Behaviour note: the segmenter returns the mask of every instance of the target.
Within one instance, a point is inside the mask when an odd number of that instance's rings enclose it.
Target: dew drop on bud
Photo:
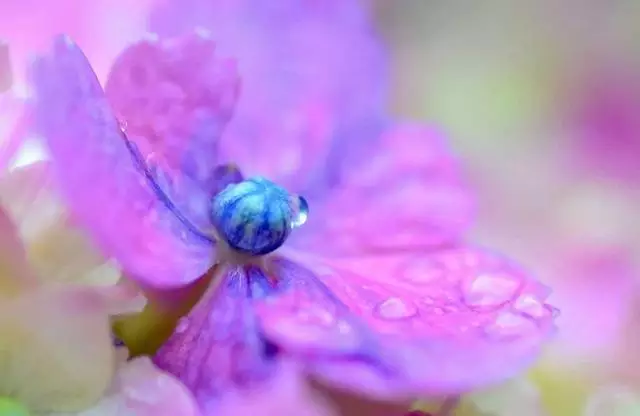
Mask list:
[[[294,204],[295,212],[293,220],[291,222],[291,227],[296,228],[301,226],[307,222],[309,209],[306,199],[300,196],[296,196],[294,199]]]

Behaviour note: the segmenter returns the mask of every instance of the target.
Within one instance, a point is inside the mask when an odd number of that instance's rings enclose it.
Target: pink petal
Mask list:
[[[209,402],[217,400],[226,392],[232,390],[237,386],[251,386],[264,380],[273,373],[273,360],[267,355],[267,349],[259,332],[255,315],[248,293],[247,271],[240,267],[231,266],[227,269],[219,269],[211,286],[199,302],[188,315],[179,322],[173,335],[156,354],[154,361],[161,368],[178,377],[194,394],[199,403],[204,406]]]
[[[423,397],[454,395],[492,383],[498,383],[515,375],[534,360],[553,329],[555,309],[544,302],[549,291],[506,260],[485,250],[467,247],[459,247],[422,254],[413,252],[357,258],[353,262],[335,261],[329,265],[304,259],[311,269],[283,258],[272,258],[267,272],[253,266],[232,266],[220,269],[216,281],[196,307],[179,324],[175,333],[156,356],[156,363],[182,380],[193,391],[201,406],[214,406],[227,391],[256,387],[272,378],[281,359],[293,360],[328,386],[372,400],[400,403]]]
[[[483,250],[471,248],[456,248],[425,254],[410,253],[357,259],[351,263],[335,262],[329,267],[314,266],[324,284],[343,302],[343,307],[314,281],[310,272],[292,263],[280,262],[278,276],[292,286],[277,296],[269,297],[257,304],[262,327],[269,339],[278,345],[289,355],[305,360],[312,371],[335,385],[381,398],[423,397],[444,394],[455,394],[509,378],[532,362],[553,328],[554,309],[544,302],[547,290],[504,259]]]
[[[250,416],[254,415],[267,416],[281,416],[285,415],[308,416],[337,416],[330,403],[315,392],[310,386],[305,374],[294,363],[284,362],[279,367],[275,376],[262,386],[246,391],[230,392],[207,414],[225,416]]]
[[[264,175],[290,189],[299,190],[327,168],[331,147],[343,148],[352,140],[367,140],[377,128],[384,116],[386,82],[384,78],[386,67],[380,45],[375,38],[366,13],[358,2],[303,0],[256,3],[250,0],[189,0],[182,3],[162,3],[151,14],[151,29],[162,35],[180,34],[197,27],[205,27],[224,53],[237,59],[243,82],[243,94],[234,117],[222,140],[222,151],[228,160],[239,164],[248,176]]]
[[[293,237],[291,243],[295,249],[321,255],[346,255],[383,253],[387,251],[424,249],[459,239],[469,227],[473,218],[474,206],[471,192],[460,174],[460,167],[448,148],[442,135],[430,127],[412,124],[402,124],[388,130],[360,159],[355,160],[335,187],[328,190],[328,195],[316,205],[312,204],[308,223]]]
[[[123,135],[91,67],[81,50],[66,36],[56,38],[51,54],[36,60],[30,73],[36,98],[34,109],[40,133],[45,139],[51,155],[52,169],[75,220],[90,232],[106,256],[116,258],[134,279],[153,286],[175,287],[189,283],[204,274],[211,264],[212,245],[190,230],[185,225],[159,196],[133,156],[138,156]]]
[[[214,42],[198,31],[179,38],[142,40],[126,48],[114,63],[106,87],[107,95],[116,115],[125,128],[127,135],[138,144],[147,165],[156,172],[156,181],[185,215],[199,227],[207,231],[210,227],[209,208],[214,168],[219,160],[218,141],[233,113],[239,92],[240,82],[234,61],[220,58]]]
[[[308,416],[351,416],[355,415],[378,416],[397,416],[410,406],[406,403],[386,403],[352,395],[311,380],[299,365],[285,359],[281,361],[276,370],[273,377],[263,384],[253,388],[229,392],[207,413],[211,415],[232,416],[250,416],[258,414],[262,416],[281,416],[285,415]]]
[[[0,38],[7,40],[11,47],[14,60],[15,84],[25,84],[25,73],[33,53],[37,53],[47,47],[51,37],[61,32],[67,33],[79,41],[83,48],[88,50],[98,74],[102,80],[114,57],[126,44],[144,32],[144,25],[147,18],[148,9],[153,0],[143,0],[132,3],[126,0],[98,0],[88,3],[82,0],[60,0],[42,3],[38,0],[3,0],[0,18]],[[114,21],[118,22],[116,31],[113,25]]]

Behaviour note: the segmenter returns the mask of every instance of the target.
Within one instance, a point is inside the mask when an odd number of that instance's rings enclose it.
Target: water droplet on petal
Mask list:
[[[432,312],[437,315],[443,315],[445,314],[445,310],[443,308],[439,307],[434,307],[436,308],[433,308]]]
[[[531,317],[536,318],[541,318],[546,314],[546,310],[543,304],[535,297],[529,294],[518,297],[514,304],[514,308],[519,311]]]
[[[502,305],[514,298],[520,287],[521,283],[512,276],[504,274],[482,274],[463,284],[463,299],[468,306],[475,307],[496,307]]]
[[[526,335],[536,331],[537,327],[535,323],[523,316],[509,311],[504,311],[497,316],[496,320],[485,328],[485,333],[489,336],[495,338],[512,338]]]
[[[307,324],[317,325],[321,327],[328,327],[335,323],[335,318],[333,314],[329,311],[325,309],[318,307],[308,307],[303,309],[299,312],[298,317],[301,321]]]
[[[211,39],[211,35],[210,31],[203,27],[199,26],[195,28],[195,32],[198,37],[205,39]]]
[[[357,333],[348,322],[342,321],[338,321],[335,325],[327,326],[320,326],[302,322],[299,320],[290,316],[281,316],[267,323],[268,324],[265,328],[270,338],[275,340],[279,343],[293,349],[301,348],[305,349],[310,346],[339,350],[351,350],[360,345],[361,341]]]
[[[293,205],[295,209],[295,215],[291,223],[291,228],[296,228],[301,226],[307,222],[309,209],[307,200],[300,196],[296,196],[298,197],[294,197],[295,200]]]
[[[178,322],[177,327],[176,325],[175,333],[178,334],[184,333],[188,328],[189,326],[189,322],[188,318],[181,318]]]
[[[391,297],[375,306],[374,313],[381,318],[389,320],[394,320],[403,319],[414,316],[418,313],[417,307],[411,302],[406,301],[397,297]]]

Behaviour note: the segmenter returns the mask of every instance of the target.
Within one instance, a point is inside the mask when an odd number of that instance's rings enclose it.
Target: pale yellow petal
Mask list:
[[[87,290],[81,291],[65,290],[51,291],[40,290],[3,303],[0,309],[0,396],[7,395],[18,399],[35,411],[76,411],[90,406],[97,402],[109,386],[114,370],[114,350],[111,344],[109,322],[104,301],[100,296]]]
[[[83,232],[69,227],[62,221],[52,225],[35,236],[28,248],[29,261],[38,272],[42,279],[48,282],[70,282],[105,285],[114,284],[121,275],[115,266],[107,263],[105,259],[98,251],[91,248],[89,239]]]
[[[45,161],[41,161],[25,166],[16,168],[5,174],[0,180],[0,200],[9,213],[20,230],[21,235],[28,243],[38,234],[59,220],[64,211],[59,199],[53,192],[53,178],[49,163]]]
[[[113,284],[120,278],[120,270],[112,263],[107,261],[97,249],[85,232],[72,223],[53,187],[49,163],[45,160],[13,170],[0,181],[0,199],[10,212],[13,219],[18,225],[27,249],[28,260],[37,272],[39,277],[47,282],[74,282],[105,285]]]
[[[26,255],[19,238],[17,230],[6,212],[0,208],[0,296],[11,296],[36,285],[36,281],[35,277],[26,261]]]
[[[108,311],[109,315],[113,316],[117,316],[141,313],[147,304],[147,301],[143,293],[135,283],[127,279],[122,278],[117,283],[107,286],[96,286],[91,290],[96,290],[102,295]]]

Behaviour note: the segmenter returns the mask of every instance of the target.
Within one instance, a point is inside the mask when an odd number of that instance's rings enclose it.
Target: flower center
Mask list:
[[[0,397],[0,416],[30,416],[30,412],[28,410],[25,406],[16,400],[8,397]]]
[[[255,177],[228,186],[213,198],[211,216],[219,238],[228,244],[230,248],[236,251],[253,256],[260,256],[272,252],[283,245],[293,229],[305,224],[308,214],[308,205],[305,199],[299,196],[292,195],[283,188],[261,177]]]

